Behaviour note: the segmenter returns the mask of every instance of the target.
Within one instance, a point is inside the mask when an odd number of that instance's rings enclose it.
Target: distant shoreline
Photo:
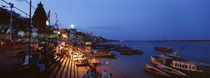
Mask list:
[[[108,42],[112,41],[113,42],[210,42],[210,40],[107,40]]]

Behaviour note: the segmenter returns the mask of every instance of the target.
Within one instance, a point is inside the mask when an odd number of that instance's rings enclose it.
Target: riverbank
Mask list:
[[[105,65],[101,65],[97,71],[101,72],[102,73],[105,71],[109,72],[107,73],[112,73],[112,78],[126,78],[123,74],[119,72],[120,71],[116,69],[107,64],[103,64]]]

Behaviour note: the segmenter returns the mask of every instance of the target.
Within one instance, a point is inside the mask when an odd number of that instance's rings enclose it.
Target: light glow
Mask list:
[[[70,27],[73,28],[76,26],[72,24],[71,23]]]
[[[57,33],[58,34],[60,34],[59,30]]]
[[[47,19],[46,24],[48,27],[49,25],[49,21]]]

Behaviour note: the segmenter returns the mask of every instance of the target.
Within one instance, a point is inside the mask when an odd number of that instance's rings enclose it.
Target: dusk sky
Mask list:
[[[93,32],[95,35],[104,37],[108,39],[127,40],[210,40],[210,0],[32,0],[35,9],[40,1],[43,3],[46,13],[51,9],[51,17],[52,23],[54,23],[55,17],[55,11],[58,15],[60,27],[70,28],[70,24],[74,24],[79,31],[89,32]],[[14,3],[16,7],[17,7],[28,13],[29,5],[23,0],[4,0],[6,1]],[[1,1],[0,0],[0,5],[4,5],[9,6]],[[25,16],[22,12],[21,15],[25,17]],[[32,13],[36,10],[32,9]],[[20,13],[20,12],[16,10],[17,13]]]

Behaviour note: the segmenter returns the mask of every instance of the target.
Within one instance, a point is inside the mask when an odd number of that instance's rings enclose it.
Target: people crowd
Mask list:
[[[112,73],[111,72],[109,73],[108,74],[106,70],[105,69],[103,73],[97,72],[97,68],[98,68],[97,64],[92,64],[94,65],[89,65],[91,66],[87,67],[87,71],[86,74],[83,75],[83,78],[112,78]]]

